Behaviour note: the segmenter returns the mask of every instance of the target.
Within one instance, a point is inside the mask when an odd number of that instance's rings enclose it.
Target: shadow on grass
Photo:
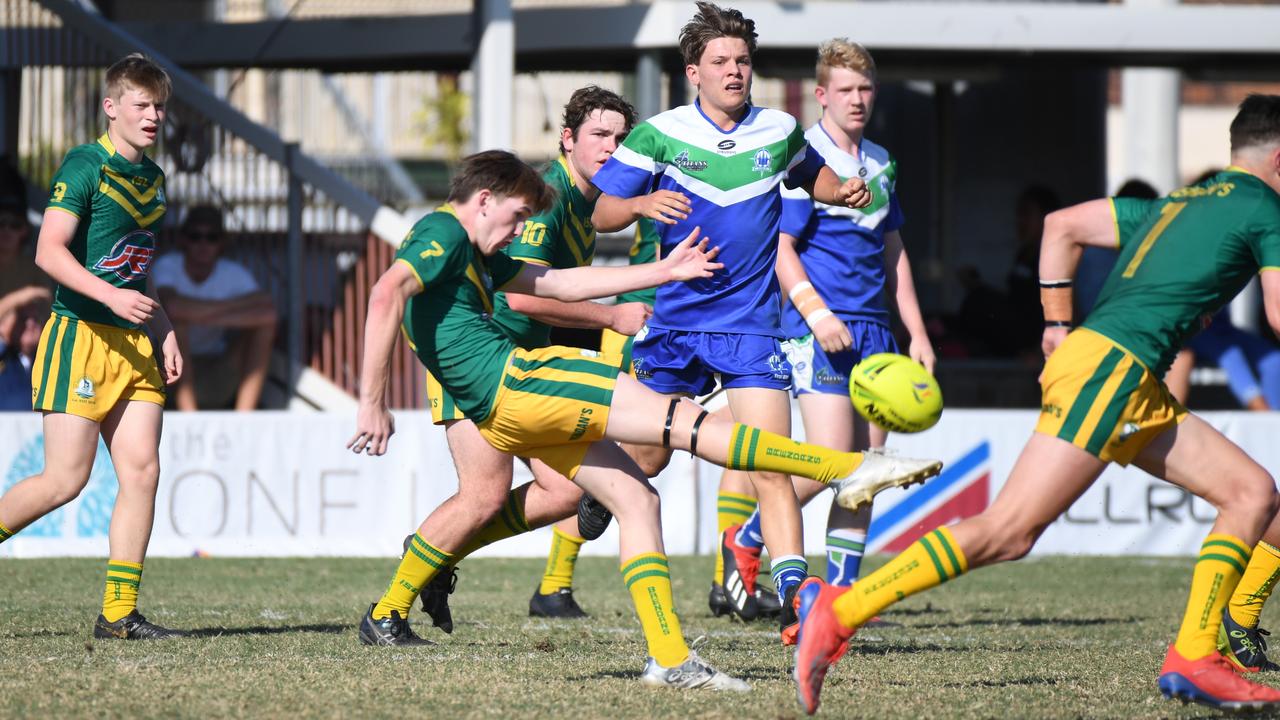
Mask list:
[[[1012,626],[1035,627],[1041,626],[1084,627],[1136,623],[1142,621],[1137,617],[1119,618],[1059,618],[1031,617],[1019,618],[998,617],[987,619],[974,619],[963,621],[929,623],[911,623],[910,628],[915,630],[959,628],[989,626]]]
[[[187,631],[187,637],[194,638],[212,638],[226,636],[259,635],[269,636],[282,634],[301,633],[339,634],[356,631],[356,626],[349,624],[308,624],[304,625],[266,626],[254,626],[227,628],[198,628]]]

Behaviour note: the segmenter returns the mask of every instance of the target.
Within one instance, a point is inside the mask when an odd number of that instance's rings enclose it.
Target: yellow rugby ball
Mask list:
[[[891,353],[879,353],[863,359],[852,371],[850,381],[850,393],[853,405],[861,415],[869,421],[891,432],[914,433],[929,429],[938,422],[943,410],[942,393],[934,377],[920,364],[903,355]]]

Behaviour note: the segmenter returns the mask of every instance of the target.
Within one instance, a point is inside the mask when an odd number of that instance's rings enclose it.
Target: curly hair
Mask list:
[[[616,93],[595,85],[589,85],[575,91],[564,108],[564,113],[561,127],[571,130],[572,137],[576,140],[580,128],[595,111],[615,111],[624,117],[626,133],[630,131],[636,123],[636,113],[634,107]],[[561,154],[566,153],[562,141],[558,147]]]
[[[742,39],[747,45],[749,53],[754,53],[757,46],[757,35],[754,21],[747,18],[738,10],[730,8],[722,8],[710,2],[701,0],[697,3],[698,13],[680,30],[679,45],[685,65],[697,65],[708,44],[713,40],[724,37]]]

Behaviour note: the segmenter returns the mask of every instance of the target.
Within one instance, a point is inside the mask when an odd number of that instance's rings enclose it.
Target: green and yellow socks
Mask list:
[[[13,536],[14,532],[10,530],[0,522],[0,543],[2,543],[8,539]]]
[[[755,497],[737,493],[721,491],[718,496],[717,507],[717,543],[726,529],[734,525],[746,523],[756,509],[758,503]],[[717,544],[715,554],[715,569],[714,582],[720,583],[724,573],[723,562],[723,556]]]
[[[531,482],[510,491],[502,508],[494,519],[480,529],[468,543],[456,553],[456,562],[481,548],[504,539],[529,532],[531,529],[527,522],[524,510],[524,501]]]
[[[948,527],[941,527],[927,534],[880,568],[856,583],[834,601],[833,608],[838,620],[847,628],[859,627],[891,605],[907,597],[954,579],[968,571],[968,562]]]
[[[406,618],[413,603],[421,591],[439,571],[450,566],[454,560],[454,556],[435,547],[429,543],[419,534],[415,533],[386,592],[371,612],[374,619],[384,619],[390,616],[392,611],[396,611],[401,618]]]
[[[862,453],[842,452],[819,446],[801,442],[773,433],[735,422],[731,435],[725,466],[733,470],[775,472],[804,477],[825,483],[848,476],[862,463]]]
[[[564,532],[558,527],[552,527],[553,538],[544,573],[538,592],[543,595],[549,595],[572,586],[574,570],[581,546],[586,542],[584,538]]]
[[[632,597],[648,647],[648,652],[663,668],[673,668],[682,664],[688,659],[690,651],[683,638],[679,620],[674,609],[668,562],[664,553],[644,553],[623,561],[621,567],[624,582]]]
[[[107,622],[113,623],[128,615],[135,610],[143,569],[143,564],[111,559],[108,563],[102,610],[102,615]]]
[[[1251,550],[1244,542],[1230,535],[1215,533],[1207,536],[1202,546],[1194,571],[1186,610],[1175,644],[1176,651],[1188,660],[1196,660],[1216,652],[1221,613],[1226,606],[1250,562]]]
[[[1229,601],[1228,610],[1232,619],[1241,626],[1251,629],[1258,627],[1261,610],[1272,593],[1280,576],[1280,549],[1265,542],[1259,542],[1254,550],[1244,573]]]

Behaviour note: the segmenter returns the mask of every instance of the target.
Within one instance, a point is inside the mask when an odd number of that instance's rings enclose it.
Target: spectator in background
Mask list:
[[[0,338],[0,411],[32,411],[32,391],[31,368],[40,339],[43,327],[51,312],[52,293],[46,288],[37,287],[29,300],[12,312]]]
[[[1226,373],[1230,389],[1243,408],[1260,411],[1280,409],[1280,349],[1265,339],[1232,324],[1228,308],[1224,308],[1217,313],[1207,327],[1188,341],[1187,349],[1194,353],[1194,361],[1215,364]]]
[[[1074,285],[1075,317],[1085,317],[1092,308],[1118,256],[1118,249],[1114,249],[1091,246],[1083,250]],[[1151,185],[1142,179],[1132,178],[1123,183],[1112,196],[1117,197],[1128,197],[1149,200],[1156,200],[1160,193]]]
[[[37,298],[49,298],[52,284],[47,275],[37,267],[27,249],[28,241],[32,234],[28,221],[25,199],[14,196],[0,196],[0,338],[7,337],[14,313],[18,308]]]
[[[1046,186],[1034,184],[1025,188],[1018,196],[1015,207],[1015,235],[1016,247],[1014,261],[1006,277],[1007,290],[1003,293],[983,282],[977,269],[966,265],[958,270],[959,280],[966,292],[954,324],[967,349],[967,354],[976,356],[1021,357],[1032,363],[1040,363],[1040,342],[1043,329],[1039,300],[1038,267],[1040,242],[1045,215],[1060,209],[1061,204],[1056,194]]]
[[[233,408],[238,411],[256,410],[266,378],[275,335],[277,315],[271,295],[261,290],[251,273],[241,265],[222,256],[226,239],[222,210],[209,206],[192,207],[179,231],[178,253],[168,253],[155,263],[152,274],[162,301],[176,329],[186,366],[175,393],[174,403],[178,410]]]

